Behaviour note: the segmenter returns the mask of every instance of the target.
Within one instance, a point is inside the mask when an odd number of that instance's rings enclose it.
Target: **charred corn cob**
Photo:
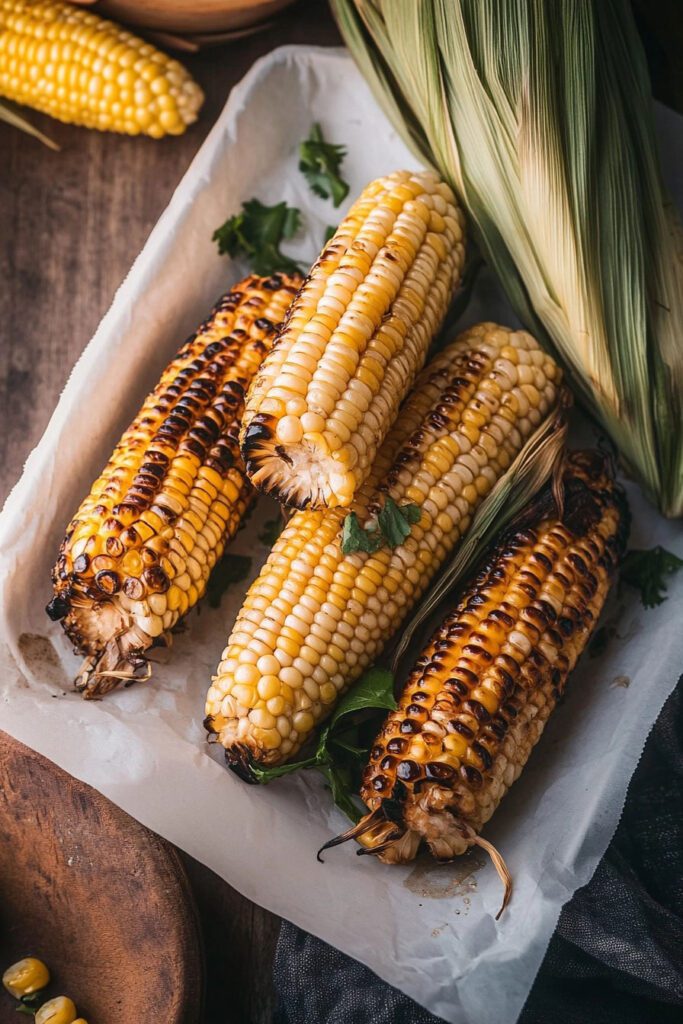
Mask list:
[[[0,0],[0,95],[34,108],[59,120],[92,128],[135,135],[141,133],[156,138],[169,134],[181,134],[196,118],[203,101],[202,91],[182,66],[148,43],[90,12],[56,0]]]
[[[277,274],[271,278],[249,277],[224,296],[208,319],[171,362],[114,451],[112,457],[72,520],[53,573],[54,597],[46,610],[53,619],[59,619],[78,650],[88,656],[75,685],[89,697],[106,692],[120,681],[150,674],[144,653],[155,643],[163,642],[177,622],[203,595],[210,573],[238,526],[253,494],[240,458],[237,438],[246,389],[272,341],[300,280]]]
[[[423,840],[437,859],[447,861],[478,843],[500,858],[478,834],[525,765],[598,618],[627,537],[627,516],[622,494],[607,471],[603,457],[594,452],[576,452],[569,457],[564,476],[565,508],[559,517],[549,491],[531,506],[430,640],[408,680],[397,710],[388,716],[371,752],[360,795],[371,812],[341,839],[355,836],[367,852],[376,853],[386,864],[411,861]]]
[[[247,595],[207,697],[207,727],[225,747],[228,763],[245,778],[250,778],[249,759],[271,765],[291,759],[331,710],[339,695],[372,663],[468,527],[475,509],[558,398],[559,369],[529,335],[484,323],[466,332],[425,369],[378,455],[369,478],[350,509],[363,521],[376,514],[389,497],[399,506],[414,502],[420,517],[401,546],[343,554],[342,541],[346,509],[303,510],[293,515]]]
[[[248,396],[241,446],[248,474],[256,486],[296,508],[349,506],[355,492],[367,477],[376,454],[427,355],[428,347],[441,325],[460,276],[464,260],[464,219],[449,187],[430,172],[398,172],[373,182],[366,188],[318,259],[291,309],[287,322]]]

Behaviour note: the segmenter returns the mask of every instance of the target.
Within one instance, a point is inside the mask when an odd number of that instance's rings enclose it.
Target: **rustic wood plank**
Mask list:
[[[60,153],[51,153],[35,141],[0,123],[0,317],[3,357],[0,361],[0,405],[4,410],[0,444],[0,502],[18,477],[27,456],[42,435],[68,374],[110,304],[114,294],[223,105],[230,90],[256,59],[277,46],[289,43],[338,44],[340,40],[324,0],[310,0],[291,7],[268,31],[221,47],[181,57],[205,90],[207,99],[199,122],[180,138],[159,141],[107,135],[59,124],[31,112],[32,121],[61,145]],[[273,952],[279,925],[277,918],[248,902],[213,874],[189,858],[184,858],[201,914],[207,963],[206,1024],[264,1024],[271,1019],[273,1003],[271,973]],[[140,828],[131,820],[131,831]]]

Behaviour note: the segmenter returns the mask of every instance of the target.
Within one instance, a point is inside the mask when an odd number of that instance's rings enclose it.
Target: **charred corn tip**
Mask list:
[[[522,523],[510,532],[430,640],[408,680],[397,710],[389,714],[372,750],[360,793],[370,813],[339,840],[354,838],[387,863],[402,863],[413,858],[423,840],[437,859],[448,861],[476,844],[488,850],[510,893],[511,883],[501,855],[478,835],[509,787],[518,778],[598,618],[626,540],[629,522],[622,495],[597,452],[576,452],[568,458],[564,475],[564,510],[559,519],[549,488],[521,516]]]
[[[87,10],[54,0],[0,0],[0,94],[68,123],[133,135],[144,134],[154,138],[180,134],[194,121],[203,102],[203,93],[181,64],[129,32]]]
[[[224,296],[208,319],[180,350],[116,447],[112,457],[72,520],[53,573],[54,595],[46,610],[50,617],[60,621],[78,650],[88,656],[75,684],[88,697],[102,694],[118,684],[149,678],[151,669],[145,653],[154,645],[167,642],[170,631],[203,594],[211,572],[254,496],[239,455],[238,434],[246,390],[271,343],[300,281],[282,274],[269,278],[248,277]]]
[[[311,270],[269,357],[265,361],[248,397],[242,436],[242,452],[253,485],[295,508],[347,507],[367,477],[377,451],[398,412],[398,408],[424,362],[431,341],[441,325],[461,273],[464,260],[464,219],[449,187],[431,173],[398,172],[369,184]]]
[[[333,708],[339,696],[374,661],[470,525],[475,510],[545,416],[556,407],[561,374],[556,365],[530,335],[484,323],[464,333],[425,369],[374,461],[372,472],[351,506],[361,524],[390,497],[397,505],[416,504],[421,515],[402,544],[370,552],[343,553],[342,540],[346,509],[296,511],[283,530],[257,580],[250,587],[207,696],[206,710],[213,736],[229,751],[246,749],[253,764],[276,765],[293,757]]]

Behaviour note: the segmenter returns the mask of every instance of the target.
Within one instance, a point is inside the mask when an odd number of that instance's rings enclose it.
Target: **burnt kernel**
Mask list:
[[[563,674],[560,669],[554,669],[551,676],[551,681],[555,686],[559,686],[562,680]]]
[[[558,621],[558,626],[565,637],[569,637],[573,634],[575,627],[575,623],[569,617],[561,617]]]
[[[247,428],[244,435],[244,447],[247,448],[258,442],[272,439],[273,433],[271,427],[262,422],[257,422],[257,416],[251,422]]]
[[[448,729],[452,732],[456,732],[467,739],[471,739],[475,736],[473,730],[459,719],[453,719],[448,724]]]
[[[130,547],[135,546],[139,543],[140,539],[138,532],[136,531],[134,527],[129,527],[122,532],[120,538],[125,547]]]
[[[425,770],[427,779],[438,782],[451,780],[456,773],[456,768],[443,762],[436,761],[427,763]]]
[[[490,753],[483,744],[476,742],[472,744],[472,749],[476,755],[480,758],[483,768],[487,771],[491,768],[493,761],[492,757]]]
[[[277,291],[282,287],[283,283],[282,277],[276,273],[267,278],[261,282],[263,288],[270,291]]]
[[[419,703],[424,702],[429,700],[429,694],[423,691],[417,691],[412,694],[412,701],[415,703]]]
[[[493,661],[493,656],[482,646],[478,644],[469,643],[463,646],[463,652],[485,662],[489,663]]]
[[[379,745],[375,745],[372,749],[370,755],[371,759],[376,760],[382,756],[384,752],[383,746]]]
[[[460,767],[460,774],[464,781],[473,788],[480,788],[483,784],[483,778],[480,772],[472,766],[468,764],[462,764]]]
[[[510,701],[508,701],[502,705],[502,710],[508,718],[516,718],[519,712],[518,707]]]
[[[427,712],[426,709],[422,708],[419,704],[412,703],[405,708],[405,713],[410,716],[426,716]]]
[[[400,732],[407,735],[412,735],[418,733],[420,730],[420,725],[417,723],[409,719],[404,719],[401,723],[400,728]]]
[[[169,579],[165,571],[160,566],[156,565],[145,570],[142,575],[142,579],[150,591],[158,593],[164,593],[169,589],[170,583]]]
[[[499,609],[494,609],[489,614],[488,618],[511,628],[514,626],[514,619],[505,612]]]
[[[488,731],[492,733],[499,740],[503,739],[508,728],[508,723],[500,716],[496,716],[487,726]]]
[[[74,574],[81,575],[87,572],[90,564],[90,557],[86,554],[80,554],[75,560],[73,566]]]
[[[537,607],[545,616],[548,622],[553,622],[557,619],[557,614],[551,604],[543,599],[539,599],[537,602]]]
[[[588,574],[588,569],[586,564],[582,557],[575,553],[570,553],[568,556],[568,560],[573,567],[582,575],[584,576]]]
[[[396,770],[397,778],[404,782],[410,782],[420,777],[421,773],[421,769],[415,761],[409,760],[400,761]]]
[[[389,753],[400,754],[404,753],[408,746],[408,741],[399,737],[394,737],[388,741],[386,748]],[[375,750],[380,750],[379,754],[375,755],[373,750],[373,757],[375,758],[381,756],[382,748],[375,748]]]
[[[456,678],[449,678],[444,684],[444,689],[449,692],[452,692],[463,698],[469,694],[469,687],[462,681]]]
[[[118,573],[112,570],[104,570],[97,573],[95,577],[95,582],[98,588],[104,593],[110,596],[118,592],[120,588],[120,579]]]
[[[388,787],[388,779],[383,775],[376,775],[371,782],[371,787],[377,791],[381,791]]]
[[[488,722],[491,716],[485,706],[478,701],[470,699],[463,702],[463,710],[470,714],[480,722]]]
[[[379,766],[382,771],[390,771],[394,768],[396,761],[395,757],[388,755],[383,758],[380,762]]]
[[[70,606],[67,598],[62,595],[56,595],[47,605],[45,610],[47,614],[52,621],[57,621],[63,618],[68,614]]]
[[[124,551],[124,547],[119,537],[109,536],[105,542],[105,549],[108,555],[115,558],[120,557]]]
[[[140,552],[141,559],[144,565],[149,567],[158,564],[159,557],[156,551],[149,547],[143,547]]]

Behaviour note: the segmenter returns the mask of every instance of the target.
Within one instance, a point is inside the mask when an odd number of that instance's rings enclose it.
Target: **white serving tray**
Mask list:
[[[324,866],[315,860],[316,849],[346,825],[317,776],[308,774],[263,787],[246,787],[209,752],[201,724],[205,693],[247,584],[235,587],[215,612],[204,605],[194,612],[150,684],[117,691],[101,702],[86,703],[68,689],[78,660],[43,609],[50,596],[50,572],[65,526],[163,366],[213,302],[245,269],[217,256],[210,234],[244,199],[285,200],[303,209],[308,227],[292,248],[294,255],[311,262],[327,227],[340,213],[311,194],[297,168],[297,146],[317,119],[329,139],[349,147],[344,169],[354,196],[370,178],[415,162],[385,120],[351,61],[342,51],[286,47],[261,60],[237,87],[69,379],[53,417],[0,518],[0,634],[3,638],[0,727],[102,792],[132,815],[203,862],[250,898],[346,951],[447,1021],[513,1024],[524,1002],[564,902],[589,879],[616,826],[629,779],[651,727],[680,670],[682,648],[683,574],[671,584],[669,601],[655,612],[643,612],[634,594],[624,595],[619,617],[621,639],[597,660],[584,659],[520,781],[486,833],[504,853],[517,885],[512,903],[498,924],[493,920],[502,895],[495,871],[478,856],[444,868],[423,860],[411,867],[391,868],[354,856],[351,845],[328,853]],[[680,528],[662,521],[631,486],[635,547],[661,542],[683,554]],[[463,322],[511,317],[493,281],[484,277]],[[260,523],[274,512],[266,501],[235,542],[234,551],[255,554],[254,572],[267,553],[257,538]],[[671,120],[666,133],[680,140],[679,125]]]

